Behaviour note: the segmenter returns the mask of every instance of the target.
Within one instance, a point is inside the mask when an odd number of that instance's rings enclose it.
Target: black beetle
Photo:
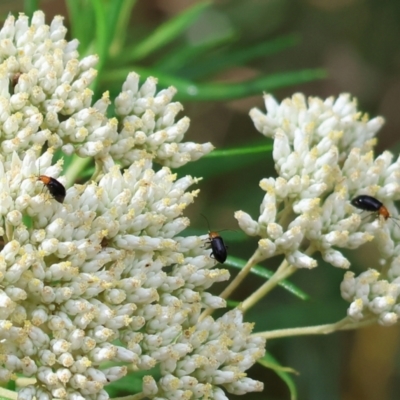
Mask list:
[[[391,216],[387,208],[380,201],[373,197],[368,195],[360,195],[351,200],[351,204],[355,207],[365,211],[375,212],[380,215],[386,220]]]
[[[216,232],[209,231],[209,243],[211,247],[212,251],[210,255],[213,258],[222,264],[226,261],[227,255],[227,247],[224,242],[221,236]]]
[[[64,186],[57,180],[54,178],[43,175],[40,175],[38,178],[47,188],[54,199],[60,203],[63,203],[64,200],[66,195],[66,190]]]
[[[226,246],[222,238],[217,232],[213,231],[210,230],[210,227],[207,218],[202,214],[201,214],[205,219],[207,223],[209,230],[208,235],[209,233],[209,241],[207,242],[211,247],[212,251],[210,255],[210,257],[214,258],[217,261],[222,264],[226,261],[227,257],[227,250],[228,246]]]

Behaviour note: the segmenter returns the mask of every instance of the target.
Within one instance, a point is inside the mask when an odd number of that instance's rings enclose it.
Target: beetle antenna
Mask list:
[[[234,232],[238,232],[238,230],[226,228],[221,230],[215,231],[218,232],[229,231]]]
[[[39,182],[40,178],[39,180],[40,172],[40,155],[38,159],[39,168],[39,172],[37,176],[37,179]],[[42,185],[42,188],[40,193],[43,193],[44,187],[44,185]]]
[[[373,216],[373,213],[369,212],[369,214],[365,215],[361,218],[361,222],[362,221],[368,218],[369,217]],[[361,214],[358,214],[360,215],[364,212],[363,210]]]
[[[209,232],[210,231],[211,231],[210,227],[209,222],[205,215],[201,213],[200,215],[206,220]]]

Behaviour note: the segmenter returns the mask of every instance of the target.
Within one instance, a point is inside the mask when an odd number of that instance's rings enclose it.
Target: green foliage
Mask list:
[[[289,374],[299,374],[291,368],[286,367],[282,367],[278,362],[271,354],[267,353],[263,358],[257,362],[267,368],[272,369],[282,380],[286,385],[289,390],[290,394],[290,400],[297,400],[297,392],[295,384],[291,375]]]
[[[144,376],[149,375],[153,376],[155,378],[160,375],[158,368],[153,368],[152,370],[144,371],[133,371],[129,373],[123,378],[106,386],[105,389],[111,398],[122,396],[126,396],[133,393],[137,393],[141,392],[142,388],[142,380]]]
[[[272,149],[272,144],[265,144],[266,140],[263,140],[263,145],[258,142],[252,145],[244,147],[221,150],[215,150],[195,163],[191,163],[187,164],[178,170],[180,175],[185,175],[200,176],[204,179],[208,179],[222,176],[241,168],[259,163],[267,157],[267,153],[269,155]]]
[[[193,5],[181,13],[162,23],[154,30],[147,27],[141,33],[130,26],[130,17],[135,15],[136,0],[67,0],[71,37],[77,38],[80,43],[79,51],[84,56],[95,52],[99,55],[98,77],[93,86],[97,96],[105,89],[117,94],[128,72],[136,70],[144,79],[150,75],[157,77],[161,86],[174,85],[179,91],[177,96],[178,100],[206,101],[215,100],[219,101],[245,97],[287,86],[324,78],[326,74],[321,70],[309,70],[291,71],[262,75],[236,83],[222,83],[217,81],[216,74],[240,66],[244,66],[257,59],[264,59],[299,43],[299,36],[294,34],[248,43],[241,39],[243,32],[237,31],[228,18],[215,8],[211,1],[203,1]],[[30,0],[25,2],[25,10],[30,15],[38,6],[38,2]],[[198,27],[199,21],[207,20],[211,21],[206,31]]]

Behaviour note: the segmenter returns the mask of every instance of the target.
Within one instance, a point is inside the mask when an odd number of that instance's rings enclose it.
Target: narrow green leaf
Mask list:
[[[298,374],[298,372],[291,368],[287,367],[282,367],[277,361],[270,353],[266,353],[264,357],[256,361],[265,367],[273,370],[286,384],[289,390],[290,394],[290,400],[297,400],[297,391],[296,386],[292,377],[290,374]]]
[[[227,302],[227,306],[230,308],[235,308],[239,307],[239,306],[241,302],[239,301],[229,300],[228,298]]]
[[[78,178],[79,178],[79,182],[85,182],[90,178],[92,177],[95,171],[95,167],[93,166],[88,166],[90,167],[86,167],[84,171],[80,174]]]
[[[111,8],[109,14],[110,14],[109,19],[111,26],[114,26],[114,29],[112,41],[110,41],[109,52],[110,57],[118,56],[122,49],[125,42],[126,36],[128,29],[129,20],[132,13],[132,10],[136,3],[136,0],[114,0],[110,4]]]
[[[96,51],[99,57],[99,62],[97,65],[97,71],[101,72],[106,61],[108,54],[108,46],[110,38],[109,34],[110,34],[109,30],[114,28],[108,25],[106,8],[105,7],[105,3],[101,0],[91,0],[95,15],[95,33],[94,35],[96,39],[95,45]]]
[[[67,7],[70,21],[70,31],[71,37],[79,39],[79,50],[81,55],[87,54],[89,50],[90,45],[93,40],[93,27],[95,22],[93,9],[90,2],[86,1],[86,2],[74,0],[66,0]]]
[[[122,58],[123,61],[134,61],[144,58],[173,40],[183,31],[194,22],[203,11],[210,6],[211,2],[209,1],[202,1],[189,8],[179,15],[163,24],[159,27],[149,36],[140,43],[135,45],[132,49],[126,49],[125,54]]]
[[[75,183],[79,180],[83,179],[82,173],[87,170],[91,168],[89,164],[93,162],[93,159],[89,158],[90,157],[84,158],[78,157],[75,153],[68,161],[68,168],[64,169],[65,173],[64,176],[66,179],[66,186],[69,187]]]
[[[154,66],[155,68],[159,69],[165,73],[170,73],[177,70],[181,70],[183,66],[187,65],[190,60],[198,60],[203,54],[208,53],[221,46],[226,45],[231,42],[237,37],[234,34],[230,33],[223,37],[211,38],[206,42],[196,45],[183,45],[169,53],[164,57],[159,60]]]
[[[283,280],[278,285],[282,287],[299,298],[303,300],[309,299],[309,296],[295,285],[291,283],[287,280]],[[267,279],[271,278],[274,273],[274,271],[269,270],[262,266],[257,265],[252,268],[251,273],[257,276]],[[227,265],[238,269],[242,269],[246,264],[246,260],[242,259],[232,256],[228,256],[227,260],[224,265]]]
[[[72,37],[79,38],[80,36],[78,33],[79,29],[78,18],[77,18],[79,11],[79,2],[75,0],[66,0],[66,4],[70,21],[70,29],[72,33]]]
[[[209,179],[239,170],[256,164],[265,161],[269,153],[272,149],[272,144],[270,139],[263,139],[252,146],[240,148],[221,150],[214,150],[206,156],[194,163],[189,163],[182,167],[177,171],[180,176],[186,175],[190,175],[203,178],[204,179]]]
[[[94,10],[95,20],[95,39],[94,43],[95,47],[95,51],[99,57],[99,61],[96,67],[97,67],[98,75],[95,81],[92,83],[91,88],[95,93],[95,98],[99,97],[101,93],[97,93],[99,80],[102,75],[105,66],[108,61],[110,52],[111,43],[116,34],[118,23],[118,19],[125,3],[123,0],[117,0],[112,2],[108,2],[103,0],[90,0]]]
[[[24,0],[24,13],[30,17],[32,17],[32,16],[34,12],[35,11],[39,9],[39,1],[37,0]]]
[[[199,60],[195,59],[192,66],[185,66],[185,76],[196,79],[213,74],[222,70],[246,64],[254,59],[267,57],[294,45],[298,44],[300,40],[299,36],[295,34],[284,36],[265,42],[239,49],[240,50],[229,49],[218,56],[212,55]]]
[[[179,92],[177,96],[180,100],[185,100],[208,101],[212,100],[216,101],[237,99],[284,87],[311,81],[318,79],[322,79],[326,77],[326,71],[319,69],[312,70],[303,70],[299,71],[278,73],[238,83],[228,83],[192,84],[181,88],[177,86]],[[163,83],[160,77],[160,83]]]
[[[326,78],[326,71],[321,69],[311,69],[289,72],[278,73],[249,80],[237,83],[197,83],[180,78],[173,75],[163,74],[156,70],[134,66],[133,69],[143,77],[156,76],[161,86],[166,87],[172,85],[178,89],[177,99],[182,100],[209,101],[212,100],[216,101],[237,99],[284,87],[320,79]],[[123,81],[131,70],[126,68],[110,71],[104,79],[108,83],[116,80]]]
[[[216,158],[223,157],[240,156],[250,154],[264,153],[272,151],[274,145],[270,144],[262,145],[243,147],[235,148],[220,150],[215,150],[204,157],[208,158]]]

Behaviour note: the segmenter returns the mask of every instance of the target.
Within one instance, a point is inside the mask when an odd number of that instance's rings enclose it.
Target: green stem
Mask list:
[[[12,240],[13,240],[13,236],[14,228],[9,222],[6,222],[6,226],[5,235],[3,236],[4,244],[4,245]]]
[[[297,268],[289,264],[285,258],[272,277],[267,281],[257,290],[253,293],[240,305],[240,309],[245,313],[247,311],[265,296],[269,292],[280,282],[295,272]]]
[[[377,316],[373,316],[361,321],[353,321],[350,317],[346,317],[336,323],[313,326],[308,327],[304,327],[281,329],[269,331],[255,333],[251,336],[260,336],[267,339],[273,339],[285,337],[289,337],[305,335],[310,335],[329,334],[336,331],[343,330],[348,330],[355,329],[370,325],[377,322]]]
[[[282,281],[294,273],[299,268],[290,265],[285,258],[272,277],[267,281],[257,290],[248,297],[240,306],[240,308],[244,313],[253,306],[259,301],[276,286]],[[304,253],[308,255],[312,254],[315,249],[311,244]]]
[[[0,387],[0,398],[7,399],[13,399],[17,400],[17,398],[18,394],[15,392],[2,387]]]
[[[77,157],[79,156],[74,155],[74,158],[70,165],[67,169],[65,176],[67,180],[66,184],[67,184],[68,187],[74,184],[79,176],[81,172],[92,160],[90,157],[83,158]]]
[[[100,160],[96,160],[95,165],[95,169],[93,174],[91,180],[97,182],[101,174],[103,174],[103,164]]]
[[[112,398],[112,400],[140,400],[145,398],[146,397],[144,393],[143,395],[143,392],[132,395],[124,396],[122,397]]]
[[[256,265],[259,260],[258,250],[253,255],[248,261],[246,265],[242,268],[238,274],[230,283],[220,295],[220,297],[224,299],[228,298],[233,291],[238,287],[248,274],[253,266]],[[204,310],[202,314],[200,315],[199,320],[203,320],[206,316],[211,315],[214,310],[215,309],[209,308]]]
[[[248,261],[244,267],[242,268],[238,274],[224,290],[220,295],[221,298],[226,299],[230,296],[235,289],[239,286],[251,270],[254,265],[256,265],[259,260],[259,255],[257,250]]]

